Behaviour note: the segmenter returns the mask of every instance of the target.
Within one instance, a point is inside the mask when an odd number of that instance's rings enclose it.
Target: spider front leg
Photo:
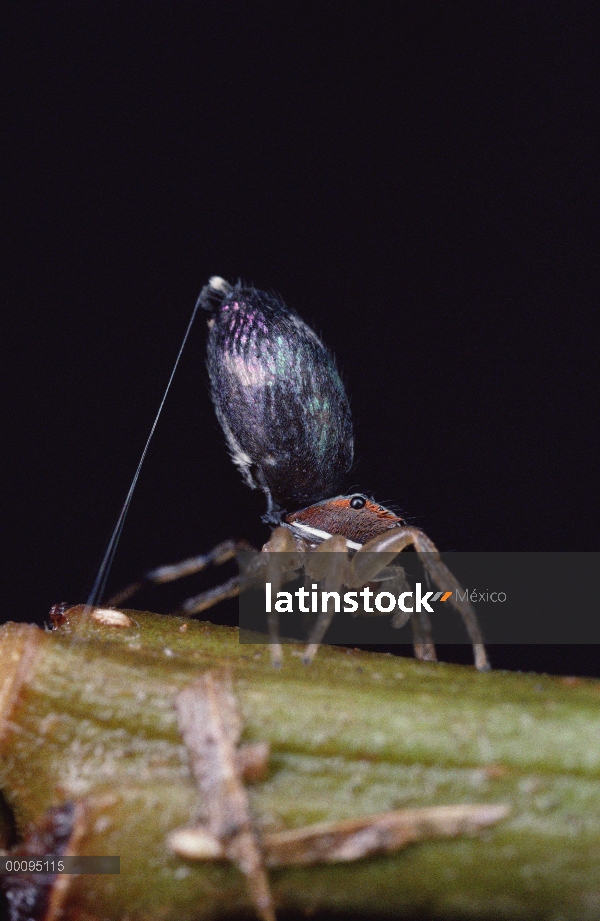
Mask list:
[[[411,527],[402,527],[389,530],[363,545],[356,553],[352,561],[351,568],[353,585],[363,585],[374,578],[399,552],[412,545],[419,556],[427,572],[438,589],[445,591],[452,590],[452,604],[461,615],[473,647],[475,665],[478,670],[486,670],[490,668],[482,636],[474,609],[468,600],[462,600],[460,596],[464,594],[459,583],[441,560],[438,550],[430,539],[421,530]],[[427,614],[415,626],[415,653],[420,658],[432,658],[431,649],[435,660],[435,653],[431,639],[431,630]]]
[[[263,546],[262,551],[265,556],[263,577],[265,583],[271,583],[272,596],[276,598],[281,586],[301,567],[304,555],[298,551],[296,542],[290,530],[284,527],[276,527],[268,542]],[[274,667],[280,668],[282,664],[282,651],[279,628],[279,617],[277,611],[273,610],[267,614],[271,662]]]
[[[346,539],[342,536],[338,535],[330,538],[309,554],[306,563],[306,572],[309,577],[318,581],[322,581],[322,591],[334,593],[339,603],[339,595],[341,587],[346,583],[349,563]],[[307,645],[302,660],[304,664],[312,663],[321,642],[336,612],[330,598],[325,598],[322,593],[323,606],[309,636]]]

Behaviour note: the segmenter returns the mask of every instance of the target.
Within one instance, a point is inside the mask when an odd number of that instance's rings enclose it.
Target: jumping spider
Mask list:
[[[490,668],[475,612],[469,601],[459,598],[460,585],[448,570],[431,540],[418,528],[407,526],[403,519],[361,494],[337,495],[353,461],[353,435],[349,403],[332,355],[308,325],[279,298],[239,283],[233,286],[220,277],[212,277],[200,294],[200,305],[209,313],[208,366],[213,402],[233,459],[249,487],[263,489],[268,507],[263,520],[273,528],[271,536],[262,549],[260,575],[272,583],[274,593],[302,566],[310,577],[325,580],[327,590],[360,587],[383,578],[402,580],[402,568],[389,565],[400,552],[410,546],[417,552],[432,583],[443,591],[452,590],[453,604],[460,613],[473,646],[476,668]],[[229,560],[249,545],[228,540],[209,553],[149,572],[142,581],[160,584]],[[396,618],[393,625],[401,626],[410,616],[416,657],[436,661],[428,614],[421,612]],[[240,594],[240,576],[185,602],[180,610],[188,615],[198,614],[219,601]],[[319,614],[309,636],[303,661],[311,663],[334,615],[329,611]],[[278,614],[267,615],[272,664],[282,664]],[[112,598],[110,604],[121,604],[143,585],[140,581]]]

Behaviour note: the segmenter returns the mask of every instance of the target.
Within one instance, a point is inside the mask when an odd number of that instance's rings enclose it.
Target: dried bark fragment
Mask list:
[[[242,745],[237,749],[236,756],[237,767],[244,780],[248,783],[258,782],[264,778],[267,772],[270,750],[270,745],[266,742],[255,742]]]
[[[510,812],[507,805],[475,805],[467,804],[394,811],[366,816],[360,819],[329,823],[324,823],[267,835],[263,842],[266,864],[270,867],[354,861],[371,855],[396,852],[411,843],[437,838],[454,837],[475,832],[504,818]]]
[[[474,833],[505,818],[511,809],[506,805],[466,805],[460,805],[400,810],[366,816],[360,819],[316,824],[287,831],[269,833],[263,836],[261,843],[267,867],[278,867],[354,861],[373,855],[395,852],[412,843],[446,837],[451,838]],[[169,838],[170,847],[181,857],[194,860],[221,859],[227,855],[218,840],[201,828],[180,830]]]
[[[189,756],[191,768],[202,796],[203,806],[202,820],[208,836],[221,844],[223,856],[236,863],[246,877],[249,891],[260,917],[267,921],[275,921],[272,898],[262,853],[252,826],[247,795],[243,783],[236,748],[241,735],[242,721],[233,690],[231,675],[228,671],[208,672],[177,695],[176,704],[179,725]]]
[[[196,827],[178,829],[169,835],[167,842],[173,853],[185,859],[205,861],[205,860],[224,859],[226,854],[222,843],[201,826]]]

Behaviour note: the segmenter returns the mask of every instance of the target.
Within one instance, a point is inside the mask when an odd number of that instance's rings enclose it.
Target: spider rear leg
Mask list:
[[[427,612],[423,611],[410,615],[410,619],[413,635],[413,646],[416,658],[425,661],[437,662],[437,656],[433,639],[431,621]]]
[[[461,616],[473,647],[475,665],[478,670],[486,670],[490,668],[482,636],[474,609],[468,600],[460,600],[460,594],[464,594],[459,583],[441,560],[438,550],[430,539],[421,530],[410,527],[403,527],[387,531],[363,545],[356,553],[352,561],[351,568],[353,585],[361,585],[370,580],[400,552],[411,544],[419,555],[425,569],[438,589],[452,591],[452,603]],[[413,617],[413,630],[415,654],[421,659],[435,660],[435,651],[432,640],[429,618],[425,612],[420,612]],[[380,553],[383,559],[380,565],[378,558]]]
[[[229,539],[220,543],[207,553],[186,559],[177,563],[157,567],[149,571],[139,580],[116,593],[108,600],[107,605],[118,607],[147,585],[167,583],[202,571],[211,566],[222,565],[235,557],[238,552],[254,549],[246,542]],[[240,592],[233,592],[233,584],[238,576],[223,585],[190,599],[181,606],[178,613],[197,613],[228,597],[233,597]],[[228,593],[220,594],[219,589],[224,589]],[[194,601],[202,606],[194,608]],[[214,600],[208,601],[210,595],[214,596]],[[200,602],[206,595],[206,603]]]
[[[460,584],[440,558],[439,552],[431,540],[420,529],[414,529],[415,533],[414,547],[421,559],[426,570],[437,588],[443,591],[452,591],[450,602],[461,616],[473,647],[474,661],[476,668],[481,671],[489,670],[491,666],[486,651],[483,638],[474,607],[467,598],[461,599],[465,594]]]

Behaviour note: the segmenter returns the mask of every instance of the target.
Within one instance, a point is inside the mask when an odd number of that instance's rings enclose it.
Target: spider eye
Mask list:
[[[356,495],[351,498],[350,503],[350,507],[354,509],[362,509],[366,504],[367,500],[365,496],[361,495]]]

